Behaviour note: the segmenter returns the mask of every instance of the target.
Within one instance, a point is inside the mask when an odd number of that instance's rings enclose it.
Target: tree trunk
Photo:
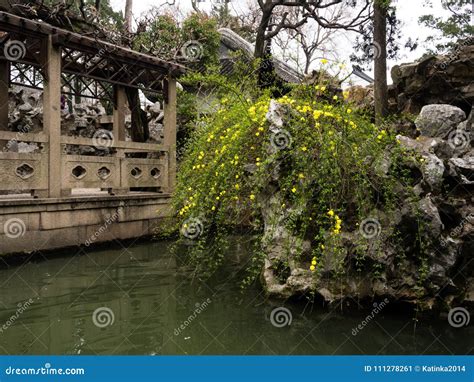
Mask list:
[[[132,141],[137,142],[146,142],[149,137],[149,130],[147,117],[146,112],[141,109],[140,100],[138,89],[128,87],[125,89],[128,103],[131,113],[131,135]]]
[[[131,33],[132,29],[132,16],[133,0],[126,0],[125,11],[125,16],[124,14],[125,19],[124,26],[125,30],[129,33]]]
[[[376,122],[379,124],[388,113],[388,101],[387,78],[387,63],[386,40],[386,23],[387,9],[382,0],[376,0],[374,3],[374,87],[375,109]]]
[[[265,51],[265,35],[267,31],[268,26],[270,22],[273,10],[273,7],[264,6],[262,16],[257,32],[255,45],[254,56],[256,58],[263,58]]]
[[[131,111],[131,137],[133,142],[146,142],[149,137],[149,131],[146,113],[141,109],[139,93],[139,90],[135,88],[126,88],[126,92],[128,104]],[[125,17],[124,28],[130,35],[132,32],[132,14],[133,0],[127,0],[125,7]]]

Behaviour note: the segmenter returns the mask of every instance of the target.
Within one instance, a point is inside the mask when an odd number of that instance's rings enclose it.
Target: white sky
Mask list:
[[[425,0],[395,0],[395,4],[397,8],[397,16],[402,22],[403,42],[409,37],[413,39],[419,38],[420,43],[432,32],[418,23],[419,16],[431,13],[438,15],[444,14],[441,5],[441,0],[432,0],[433,8],[428,8],[424,6]],[[388,61],[388,70],[390,74],[391,67],[397,63],[413,61],[421,56],[426,50],[421,43],[416,51],[410,52],[401,45],[399,57],[395,62]],[[349,34],[345,33],[338,46],[338,56],[350,66],[349,57],[352,52],[352,41],[355,37],[354,34]],[[172,2],[172,0],[133,0],[133,9],[134,17],[137,17],[154,6],[159,6],[167,3],[167,1]],[[245,10],[248,0],[232,0],[231,7],[238,13]],[[176,3],[183,12],[192,10],[190,0],[176,0]],[[125,0],[111,0],[112,7],[116,10],[123,10],[125,6]],[[206,4],[209,0],[199,4],[200,8],[204,10],[209,9],[210,5]],[[390,75],[389,82],[391,82]]]

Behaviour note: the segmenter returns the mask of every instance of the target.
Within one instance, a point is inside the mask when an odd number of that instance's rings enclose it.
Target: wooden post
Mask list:
[[[171,193],[174,191],[176,183],[176,136],[177,132],[176,125],[176,80],[169,75],[165,82],[166,86],[165,87],[164,118],[164,146],[168,148],[168,192]]]
[[[9,96],[8,92],[9,90],[10,68],[10,62],[6,60],[0,60],[0,131],[8,131],[8,126]],[[6,141],[0,141],[0,151],[6,150],[8,142]]]
[[[61,55],[60,48],[53,46],[51,34],[45,38],[43,46],[43,63],[45,78],[43,96],[43,128],[45,132],[49,137],[49,161],[48,165],[49,171],[49,183],[48,196],[51,198],[57,198],[61,196],[61,121]]]

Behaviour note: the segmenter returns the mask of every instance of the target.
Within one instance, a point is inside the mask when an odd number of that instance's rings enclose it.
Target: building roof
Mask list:
[[[43,63],[39,53],[42,39],[46,36],[50,35],[54,45],[61,47],[62,69],[63,73],[82,76],[95,80],[153,91],[161,91],[161,80],[168,75],[177,76],[187,70],[183,65],[139,52],[95,38],[84,36],[80,34],[56,27],[42,21],[32,20],[21,17],[5,12],[0,12],[0,29],[3,33],[1,42],[6,48],[8,40],[19,45],[22,51],[20,56],[12,60],[5,56],[6,49],[2,49],[3,53],[2,58],[11,61],[13,65],[24,64],[42,70]]]
[[[232,56],[228,53],[232,52],[241,51],[246,54],[249,58],[253,57],[254,50],[254,46],[249,42],[230,29],[226,28],[220,28],[219,32],[221,36],[221,47],[220,58],[224,73],[232,72]],[[284,62],[276,58],[272,57],[272,61],[277,75],[286,82],[291,83],[299,83],[302,81],[303,77],[299,72]]]

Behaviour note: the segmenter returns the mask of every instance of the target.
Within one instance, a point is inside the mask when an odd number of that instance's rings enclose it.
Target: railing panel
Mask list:
[[[48,157],[47,153],[34,154],[28,153],[0,152],[0,190],[5,191],[23,191],[28,192],[32,190],[44,190],[48,188]]]
[[[62,189],[83,188],[118,188],[120,185],[120,159],[113,157],[81,156],[79,155],[62,155]]]
[[[103,145],[104,147],[120,149],[124,149],[134,151],[159,152],[168,152],[168,147],[161,145],[153,143],[146,143],[126,141],[111,141],[110,144]],[[93,138],[80,137],[70,136],[61,136],[61,144],[77,145],[90,146],[98,146],[98,140]]]
[[[0,141],[7,141],[12,140],[25,142],[29,142],[44,143],[48,142],[48,137],[45,133],[41,132],[37,133],[28,133],[8,131],[0,131]]]
[[[121,162],[121,188],[140,187],[155,187],[168,188],[168,168],[166,159],[150,159],[128,158],[123,158]]]

